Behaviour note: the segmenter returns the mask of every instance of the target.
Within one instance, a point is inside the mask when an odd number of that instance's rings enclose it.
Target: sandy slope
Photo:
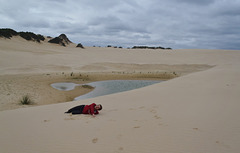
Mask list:
[[[131,91],[90,99],[80,101],[3,111],[0,112],[0,151],[12,153],[19,152],[30,153],[34,152],[38,153],[47,152],[55,153],[64,152],[130,152],[128,153],[136,152],[193,153],[230,153],[238,153],[240,149],[240,123],[239,114],[240,106],[239,102],[240,96],[240,86],[239,82],[240,74],[240,51],[212,50],[182,50],[166,51],[144,50],[125,50],[105,48],[89,48],[82,50],[71,48],[64,51],[61,47],[55,46],[48,47],[47,44],[38,45],[32,44],[24,46],[22,40],[13,40],[18,42],[16,47],[8,48],[9,44],[15,45],[11,42],[2,39],[0,53],[1,62],[0,71],[2,75],[11,74],[42,73],[68,71],[88,71],[87,67],[91,67],[90,71],[112,71],[122,69],[116,66],[112,66],[112,63],[137,64],[149,64],[180,65],[199,64],[214,65],[216,66],[207,70],[193,73],[147,87]],[[91,102],[100,103],[104,106],[99,116],[94,118],[86,115],[80,115],[74,116],[63,114],[68,108],[81,104],[86,104]],[[150,67],[151,71],[159,71],[164,69]],[[125,71],[131,71],[132,67],[124,66]],[[8,62],[8,59],[16,59],[12,62]],[[94,63],[101,63],[100,68]]]

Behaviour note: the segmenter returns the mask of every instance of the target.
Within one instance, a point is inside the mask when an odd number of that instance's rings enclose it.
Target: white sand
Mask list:
[[[136,50],[105,48],[92,48],[82,49],[71,47],[66,48],[55,45],[28,43],[21,39],[5,40],[0,38],[0,75],[15,74],[45,73],[52,72],[91,71],[108,72],[121,69],[122,67],[112,66],[113,63],[134,64],[155,64],[178,65],[199,64],[216,65],[210,69],[185,75],[168,81],[143,88],[126,92],[79,101],[18,109],[12,110],[0,111],[0,152],[17,153],[15,152],[34,153],[85,152],[97,152],[102,153],[123,152],[154,153],[158,152],[171,153],[238,153],[240,149],[240,102],[240,86],[239,82],[240,74],[240,51],[216,50],[175,50],[171,51],[157,50]],[[79,115],[73,116],[62,113],[72,107],[81,104],[88,104],[94,102],[103,104],[103,109],[96,118],[86,115]],[[125,71],[131,71],[130,67],[124,66]],[[151,71],[159,71],[162,69],[155,69],[151,66]],[[91,69],[84,69],[90,65]]]

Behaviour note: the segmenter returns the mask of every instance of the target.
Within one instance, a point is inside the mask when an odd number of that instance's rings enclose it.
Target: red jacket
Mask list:
[[[95,114],[99,114],[100,113],[96,110],[95,109],[96,104],[94,103],[90,104],[92,105],[85,105],[84,110],[83,108],[82,114],[91,114],[91,115]]]

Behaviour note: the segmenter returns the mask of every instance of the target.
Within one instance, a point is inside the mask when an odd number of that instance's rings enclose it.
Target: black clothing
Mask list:
[[[65,113],[79,114],[82,114],[83,108],[84,110],[85,105],[81,105],[74,107],[70,109],[66,112]]]

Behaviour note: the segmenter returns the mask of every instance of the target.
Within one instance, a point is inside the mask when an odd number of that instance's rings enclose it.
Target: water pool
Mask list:
[[[96,88],[92,91],[86,94],[75,98],[74,100],[79,100],[97,97],[100,96],[111,94],[120,92],[127,91],[143,87],[151,85],[156,83],[160,83],[162,81],[144,80],[109,80],[107,81],[99,81],[86,84],[84,85],[89,85],[94,87]],[[55,83],[50,85],[52,86],[52,87],[59,90],[67,91],[72,90],[77,86],[79,86],[83,84],[67,83]]]

